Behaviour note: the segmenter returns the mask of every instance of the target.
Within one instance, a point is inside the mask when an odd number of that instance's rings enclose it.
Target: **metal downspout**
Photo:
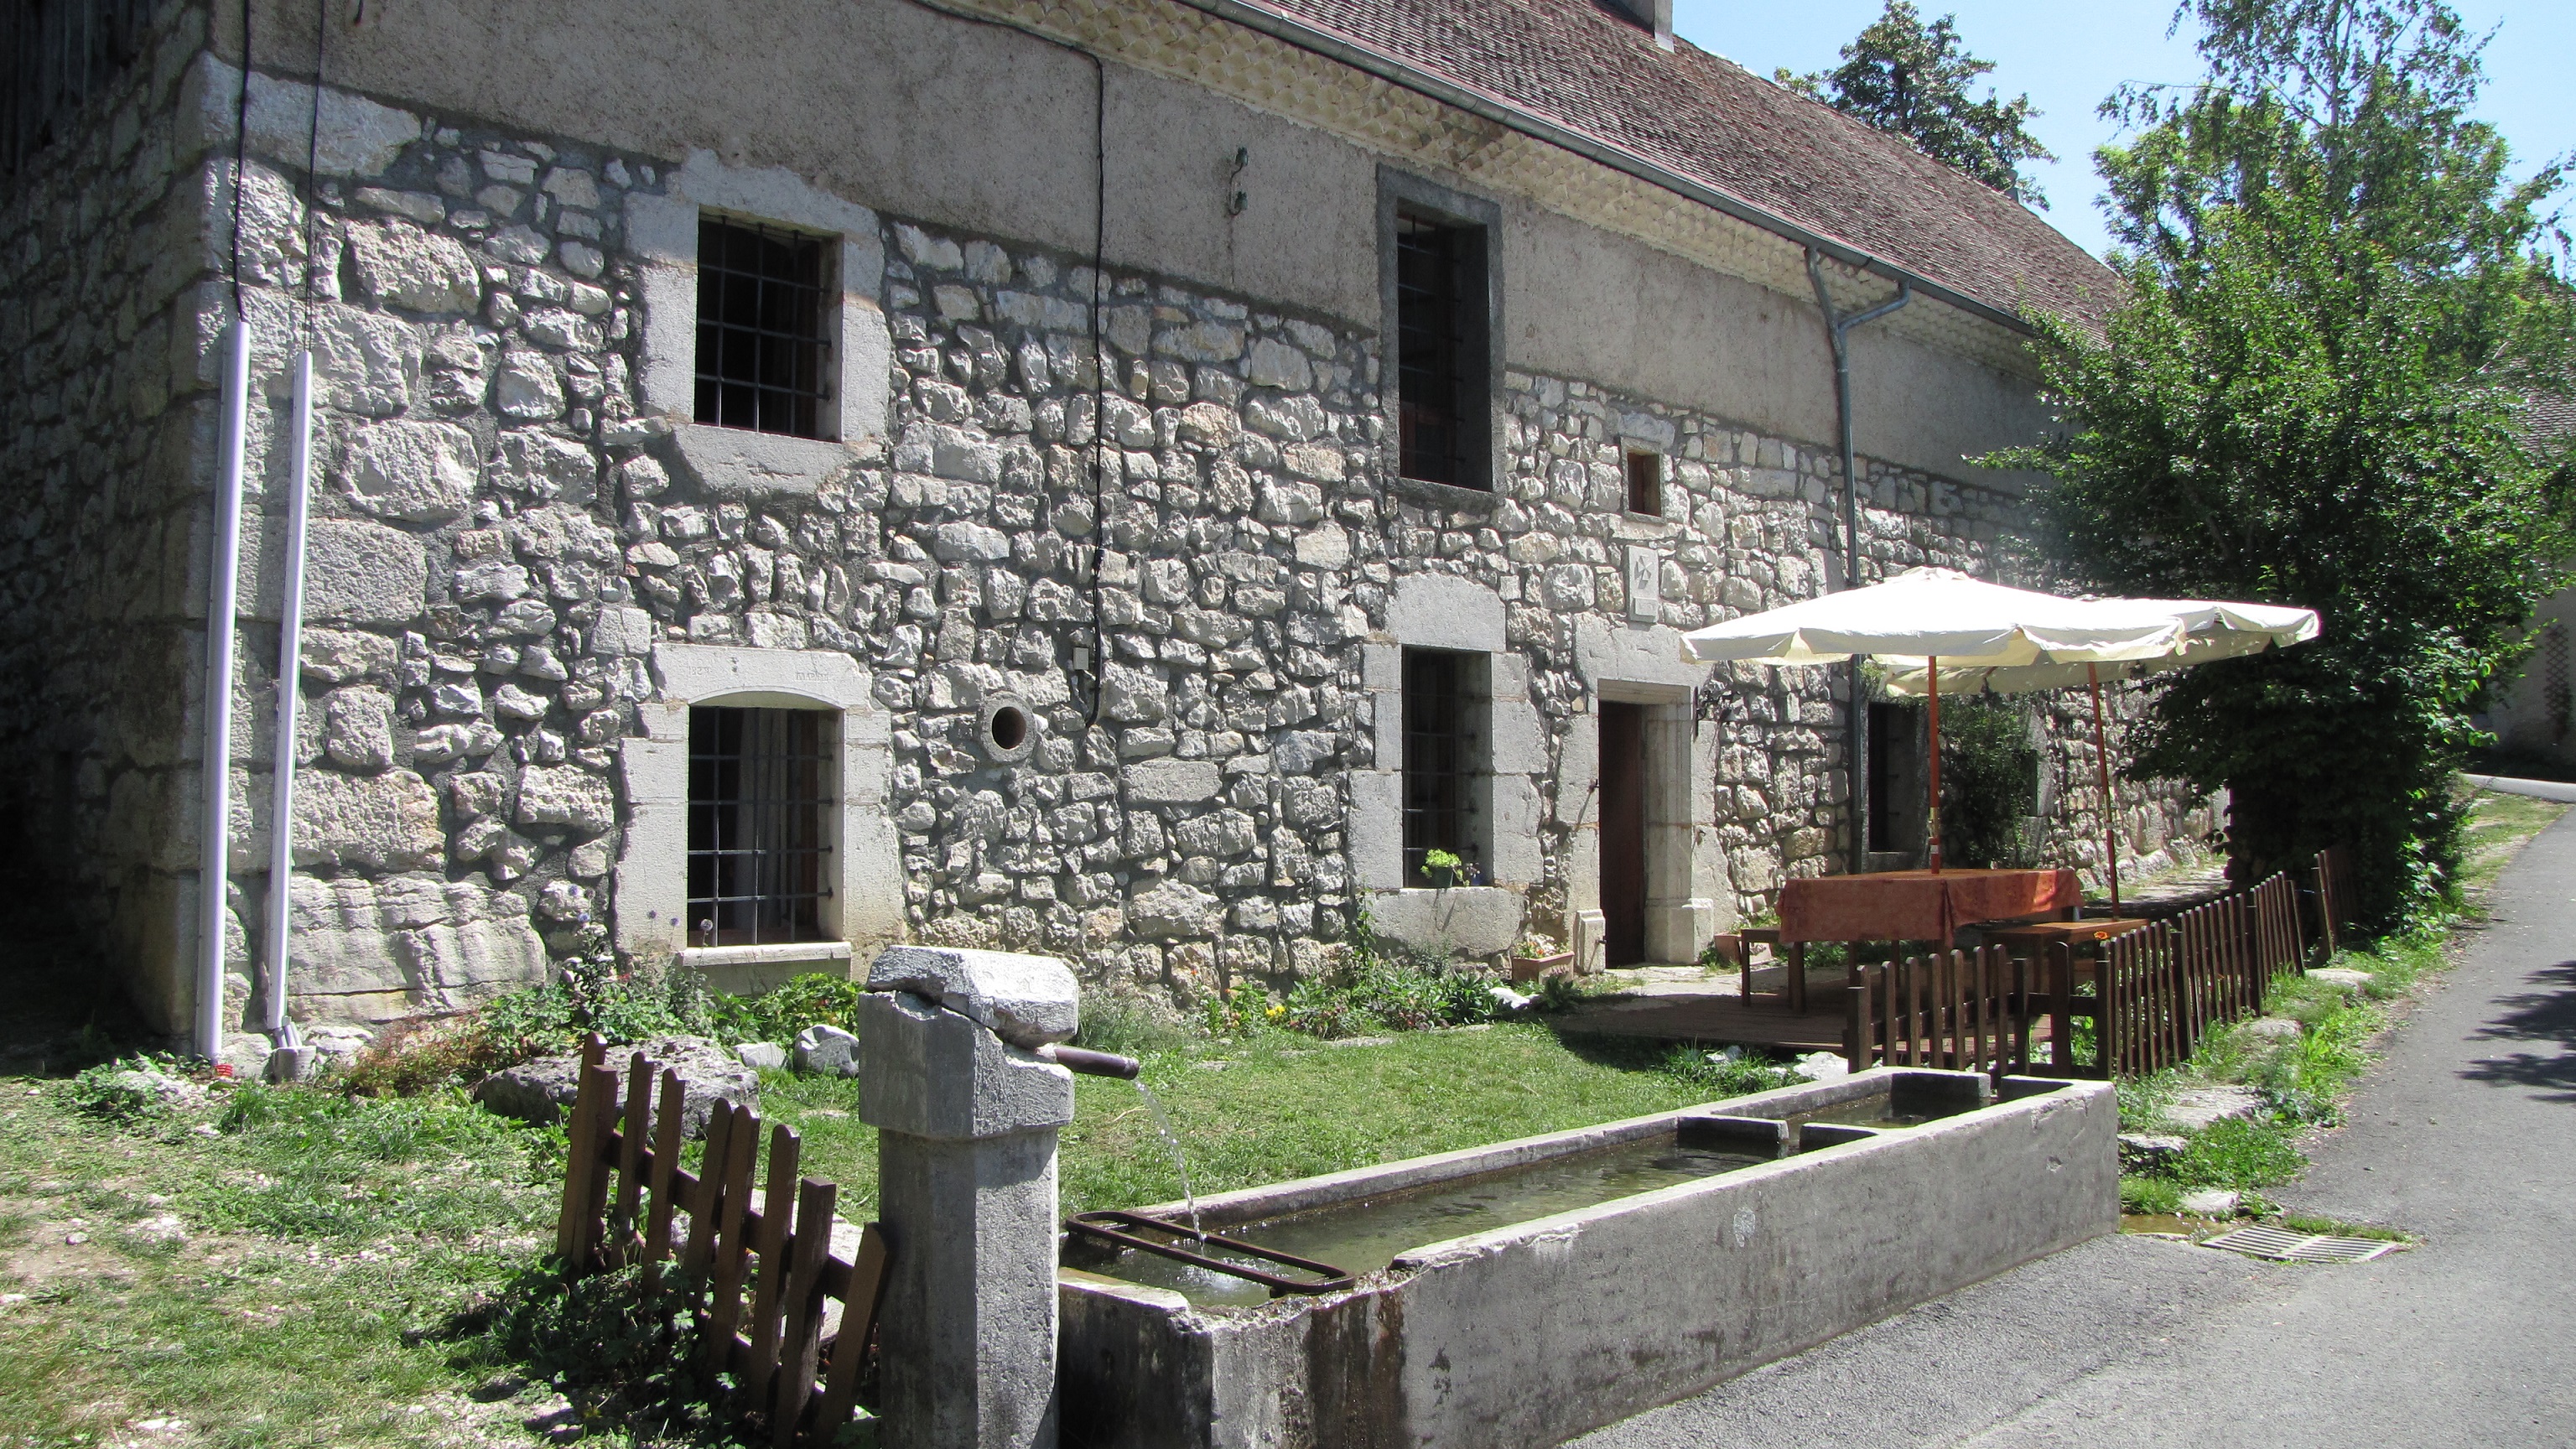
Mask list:
[[[1900,277],[1896,296],[1883,304],[1846,317],[1837,313],[1821,269],[1819,252],[1810,246],[1805,253],[1805,265],[1828,333],[1833,363],[1844,542],[1843,589],[1859,587],[1856,466],[1847,337],[1851,330],[1900,310],[1912,300],[1911,282]],[[1866,700],[1861,684],[1860,662],[1855,655],[1847,704],[1847,757],[1850,772],[1849,795],[1852,825],[1847,867],[1852,874],[1862,873],[1867,866],[1867,760]]]
[[[201,703],[204,736],[199,763],[202,793],[193,1043],[199,1057],[220,1061],[224,1034],[225,920],[228,912],[231,712],[233,696],[239,543],[252,341],[248,321],[237,312],[227,337],[218,474],[211,515],[212,548],[206,624],[206,652]]]

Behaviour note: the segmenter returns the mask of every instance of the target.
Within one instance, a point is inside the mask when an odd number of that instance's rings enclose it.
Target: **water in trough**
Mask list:
[[[1515,1169],[1344,1203],[1272,1220],[1216,1229],[1220,1234],[1280,1252],[1324,1262],[1361,1276],[1379,1270],[1408,1250],[1754,1165],[1766,1159],[1681,1146],[1670,1133],[1639,1141],[1540,1161]],[[1257,1283],[1149,1254],[1129,1252],[1097,1270],[1127,1281],[1177,1290],[1199,1305],[1251,1305],[1269,1301],[1269,1290]]]

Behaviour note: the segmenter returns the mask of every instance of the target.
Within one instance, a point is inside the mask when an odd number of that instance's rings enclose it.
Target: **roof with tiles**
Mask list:
[[[1650,32],[1598,0],[1246,0],[1247,5],[1308,25],[1623,150],[1999,310],[2051,312],[2095,326],[2116,295],[2117,281],[2102,264],[2022,205],[1887,135],[1681,41],[1663,51]]]

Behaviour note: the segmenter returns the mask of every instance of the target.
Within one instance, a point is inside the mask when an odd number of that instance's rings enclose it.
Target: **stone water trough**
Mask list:
[[[1699,1107],[1210,1197],[1198,1205],[1207,1230],[1339,1265],[1360,1275],[1347,1291],[1270,1298],[1236,1280],[1069,1234],[1060,1275],[1057,1405],[1066,1443],[1116,1449],[1492,1449],[1549,1445],[1666,1402],[2013,1266],[2118,1227],[2117,1106],[2109,1084],[2008,1077],[1997,1091],[1979,1074],[1882,1069]],[[1139,1211],[1185,1222],[1184,1204]]]

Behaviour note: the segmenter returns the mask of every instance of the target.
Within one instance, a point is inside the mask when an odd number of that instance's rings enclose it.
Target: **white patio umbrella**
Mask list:
[[[2169,656],[2185,643],[2186,624],[2177,613],[2139,601],[2072,599],[1985,582],[1953,569],[1914,568],[1876,585],[1833,593],[1694,631],[1682,637],[1685,657],[1700,662],[1752,660],[1781,665],[1819,665],[1866,655],[1925,673],[1930,699],[1929,852],[1932,871],[1942,870],[1939,822],[1939,691],[1951,670],[2129,663]]]
[[[2102,679],[2129,680],[2315,639],[2322,627],[2316,610],[2292,606],[2197,600],[2139,599],[2112,601],[2164,612],[2179,623],[2182,631],[2163,654],[2115,661],[1987,666],[1955,663],[1941,664],[1935,676],[1930,659],[1909,660],[1890,670],[1884,682],[1889,693],[1903,696],[1969,692],[2022,693],[2084,684],[2090,690],[2097,759],[2097,781],[2102,795],[2108,881],[2114,917],[2120,911],[2116,826],[2107,761],[2100,687]]]

